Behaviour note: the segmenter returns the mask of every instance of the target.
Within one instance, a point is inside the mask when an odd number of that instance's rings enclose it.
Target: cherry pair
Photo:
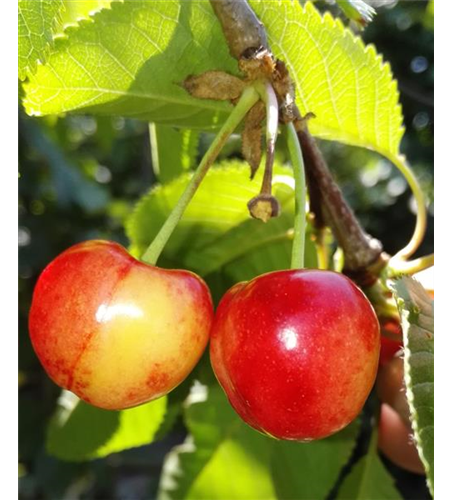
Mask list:
[[[30,335],[35,351],[50,377],[60,386],[72,391],[84,400],[98,407],[117,410],[132,407],[160,397],[179,385],[196,365],[210,339],[210,352],[212,367],[230,402],[240,416],[255,429],[277,438],[304,441],[325,437],[347,426],[360,412],[374,383],[378,365],[380,338],[378,322],[372,307],[362,292],[345,276],[330,271],[310,270],[288,270],[269,273],[236,285],[225,294],[214,315],[209,289],[199,276],[184,270],[166,270],[137,261],[121,246],[113,242],[94,240],[75,245],[58,256],[42,273],[35,288],[29,320]]]

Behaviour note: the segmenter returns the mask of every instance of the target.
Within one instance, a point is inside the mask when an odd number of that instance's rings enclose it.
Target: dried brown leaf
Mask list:
[[[244,129],[242,133],[242,154],[251,167],[251,178],[253,178],[260,164],[262,155],[262,142],[261,138],[262,134],[262,129],[261,125],[262,121],[265,117],[265,106],[263,102],[259,100],[251,109],[246,116],[245,120]]]
[[[225,100],[237,99],[242,93],[245,87],[245,83],[238,78],[221,71],[208,71],[200,75],[192,75],[186,78],[182,86],[194,97],[202,99]]]
[[[294,86],[287,69],[285,65],[280,59],[276,61],[275,69],[272,76],[272,82],[274,90],[277,95],[280,108],[280,120],[284,123],[288,123],[293,121],[296,115],[294,103],[295,103],[295,91]]]

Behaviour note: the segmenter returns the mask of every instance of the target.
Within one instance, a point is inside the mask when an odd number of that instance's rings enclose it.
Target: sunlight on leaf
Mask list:
[[[239,161],[227,161],[219,164],[209,171],[166,246],[162,256],[168,263],[190,269],[203,276],[207,275],[221,268],[232,278],[248,279],[262,273],[289,267],[292,242],[288,232],[293,226],[294,199],[292,169],[275,164],[274,193],[282,206],[282,214],[266,224],[250,218],[246,203],[259,192],[263,173],[263,168],[253,180],[249,180],[249,165]],[[165,185],[154,188],[140,200],[126,225],[127,234],[132,244],[131,250],[136,257],[141,256],[166,219],[189,180],[189,174],[185,174]],[[314,245],[308,238],[306,249],[308,267],[314,267],[316,263]]]
[[[399,94],[389,66],[377,53],[373,45],[367,46],[338,20],[327,13],[322,17],[309,1],[304,8],[297,2],[279,0],[270,2],[251,0],[250,3],[266,27],[271,45],[276,56],[287,62],[290,72],[296,83],[297,102],[303,114],[311,111],[317,116],[308,123],[311,132],[319,137],[374,149],[385,155],[397,153],[403,133],[401,108],[398,102]]]
[[[83,461],[101,457],[127,449],[151,443],[163,420],[166,410],[166,396],[157,400],[135,408],[119,411],[109,411],[100,409],[83,402],[73,394],[67,391],[62,392],[56,412],[49,424],[47,433],[46,446],[49,453],[58,458],[68,461]]]
[[[78,27],[66,30],[66,39],[58,41],[48,61],[25,86],[26,94],[24,104],[28,113],[37,115],[74,111],[131,116],[159,123],[207,129],[214,128],[224,121],[229,105],[224,102],[194,99],[179,85],[189,75],[215,69],[237,74],[237,63],[230,57],[223,35],[209,4],[201,1],[188,2],[173,0],[153,2],[127,0],[123,3],[114,3]],[[297,88],[297,102],[302,112],[313,112],[317,117],[309,122],[313,135],[370,148],[387,155],[397,155],[403,133],[401,109],[398,102],[399,94],[389,66],[376,52],[373,46],[367,46],[327,12],[323,18],[309,2],[303,9],[299,3],[288,0],[265,1],[251,0],[251,5],[266,26],[272,49],[288,66]]]
[[[48,53],[50,48],[53,44],[53,37],[61,23],[61,12],[63,4],[63,0],[19,0],[18,9],[19,7],[18,25],[19,47],[18,59],[19,77],[22,81],[26,78],[27,74],[35,72],[38,61],[45,62]]]

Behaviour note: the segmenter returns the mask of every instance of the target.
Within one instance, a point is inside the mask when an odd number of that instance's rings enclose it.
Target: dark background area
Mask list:
[[[21,499],[129,499],[152,498],[155,493],[164,456],[170,448],[184,438],[184,426],[180,421],[168,437],[151,445],[110,456],[105,459],[79,464],[61,462],[47,455],[44,447],[45,428],[60,391],[46,376],[33,352],[28,336],[27,317],[34,285],[42,269],[59,253],[76,242],[93,238],[111,239],[127,245],[123,224],[137,199],[155,183],[150,156],[148,127],[146,123],[119,118],[95,118],[88,116],[49,117],[38,119],[29,118],[19,109],[19,353],[19,490]],[[373,43],[391,65],[399,84],[406,129],[402,147],[428,196],[429,216],[427,235],[418,255],[433,252],[433,21],[426,13],[427,3],[422,1],[390,2],[378,9],[378,14],[363,35],[365,43]],[[337,179],[350,203],[369,232],[382,241],[387,252],[394,253],[408,242],[414,226],[411,193],[401,174],[385,160],[370,152],[333,143],[322,142],[321,146]],[[385,461],[405,497],[410,500],[429,498],[424,478],[406,472]]]

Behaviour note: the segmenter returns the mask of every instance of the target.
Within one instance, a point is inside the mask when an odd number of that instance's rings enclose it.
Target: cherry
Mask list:
[[[376,392],[381,401],[394,409],[400,416],[408,427],[410,425],[410,412],[408,402],[406,396],[406,390],[404,380],[404,373],[403,358],[396,356],[383,366],[379,368],[376,381]]]
[[[206,347],[213,318],[213,307],[208,287],[196,274],[183,270],[165,270],[136,260],[120,245],[110,241],[94,240],[77,244],[65,251],[49,264],[42,273],[35,288],[29,318],[29,329],[32,343],[37,355],[48,374],[56,384],[75,393],[82,399],[96,406],[107,409],[124,409],[155,399],[169,392],[185,379],[198,361]]]
[[[425,475],[425,470],[420,458],[413,438],[413,434],[410,426],[407,426],[403,419],[392,407],[387,404],[383,403],[381,409],[378,431],[378,446],[381,452],[392,462],[398,466],[413,473]]]
[[[304,441],[323,438],[336,432],[348,425],[360,412],[372,388],[377,372],[380,343],[379,324],[373,308],[363,293],[346,277],[334,272],[308,269],[279,271],[260,276],[246,283],[239,283],[227,292],[219,304],[211,334],[210,356],[213,369],[231,404],[244,421],[257,430],[277,438]]]
[[[403,358],[396,356],[379,369],[376,385],[377,394],[382,402],[379,425],[378,445],[381,452],[391,461],[400,467],[419,474],[426,474],[414,442],[411,426],[409,405],[407,400],[404,376]]]

